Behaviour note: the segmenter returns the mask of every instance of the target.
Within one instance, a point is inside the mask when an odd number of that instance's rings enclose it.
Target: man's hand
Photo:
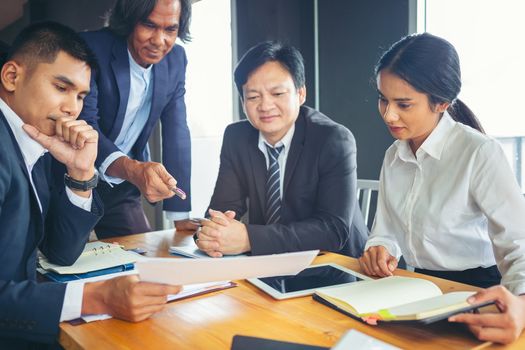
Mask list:
[[[372,246],[363,253],[362,257],[359,258],[359,262],[361,267],[367,275],[383,277],[392,276],[394,271],[397,267],[398,263],[397,259],[389,254],[388,250],[382,246]]]
[[[167,296],[170,294],[175,294],[180,291],[181,287],[154,283],[140,282],[136,275],[119,277],[101,282],[87,283],[84,287],[84,292],[82,304],[82,314],[109,314],[116,318],[132,322],[138,322],[146,319],[155,313],[163,310],[167,302]]]
[[[27,134],[37,142],[47,149],[54,158],[66,166],[68,175],[76,180],[83,181],[89,180],[94,176],[95,170],[94,164],[97,154],[98,132],[95,130],[83,120],[77,120],[73,117],[58,117],[55,119],[56,125],[56,134],[53,136],[49,136],[41,132],[36,128],[28,124],[23,125],[23,128]],[[84,191],[72,190],[77,194],[84,197],[89,197],[92,191]]]
[[[56,122],[56,134],[53,136],[47,136],[31,125],[25,124],[23,128],[29,136],[39,143],[50,152],[52,156],[67,167],[68,173],[74,179],[83,181],[88,180],[93,177],[94,171],[94,164],[97,154],[98,133],[89,125],[83,120],[77,120],[73,117],[57,117]]]
[[[203,225],[198,233],[198,239],[196,243],[200,249],[204,251],[209,255],[213,257],[221,257],[225,254],[240,254],[251,250],[249,239],[246,227],[244,224],[234,219],[236,212],[228,211],[224,213],[210,209],[209,212],[210,216],[210,220],[204,220],[200,223]]]
[[[515,296],[503,286],[495,286],[479,292],[467,300],[472,304],[478,304],[487,301],[495,301],[500,313],[482,313],[478,314],[470,313],[466,313],[453,316],[449,318],[449,322],[459,322],[466,323],[471,331],[479,340],[496,342],[505,344],[509,344],[517,339],[525,327],[525,296]]]
[[[175,193],[171,190],[176,187],[177,182],[168,172],[162,164],[154,162],[142,162],[125,157],[120,157],[111,164],[106,171],[108,175],[125,179],[137,186],[142,194],[149,202],[154,203],[172,197]]]

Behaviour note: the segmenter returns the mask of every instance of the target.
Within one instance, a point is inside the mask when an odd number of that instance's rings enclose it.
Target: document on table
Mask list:
[[[384,342],[366,334],[360,332],[354,329],[351,329],[343,335],[337,343],[330,349],[333,350],[360,349],[385,350],[401,350],[401,349],[390,344]]]
[[[205,283],[186,285],[182,286],[182,290],[176,294],[168,295],[167,300],[169,302],[203,294],[228,288],[235,287],[235,283],[228,281],[220,281],[216,282]],[[99,281],[127,275],[137,274],[137,270],[132,270],[111,274],[98,276],[81,280],[76,280],[68,283],[82,283]],[[80,319],[74,320],[70,323],[76,324],[87,323],[95,321],[103,320],[112,318],[112,316],[107,314],[93,314],[89,315],[83,315]]]
[[[295,275],[310,265],[319,252],[318,250],[258,256],[205,259],[148,258],[137,262],[135,266],[142,281],[162,283],[176,285],[181,285],[220,281],[288,275]]]

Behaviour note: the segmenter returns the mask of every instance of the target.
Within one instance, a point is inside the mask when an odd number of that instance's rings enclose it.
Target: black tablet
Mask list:
[[[276,299],[283,299],[311,295],[314,291],[325,287],[329,287],[351,283],[364,280],[371,280],[371,278],[336,264],[330,263],[310,266],[295,276],[283,276],[249,279],[247,280]]]

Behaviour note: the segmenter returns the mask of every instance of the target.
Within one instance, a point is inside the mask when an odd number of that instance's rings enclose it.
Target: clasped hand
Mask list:
[[[222,212],[209,209],[210,219],[201,221],[202,226],[198,233],[198,238],[196,242],[199,248],[212,257],[221,257],[226,254],[240,254],[251,250],[250,244],[246,227],[243,223],[235,219],[235,212],[231,211]]]

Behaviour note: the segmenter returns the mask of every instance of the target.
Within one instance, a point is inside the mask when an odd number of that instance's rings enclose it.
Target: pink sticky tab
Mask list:
[[[362,320],[366,323],[370,325],[377,325],[378,318],[376,317],[378,316],[368,316],[366,317],[362,317]]]

